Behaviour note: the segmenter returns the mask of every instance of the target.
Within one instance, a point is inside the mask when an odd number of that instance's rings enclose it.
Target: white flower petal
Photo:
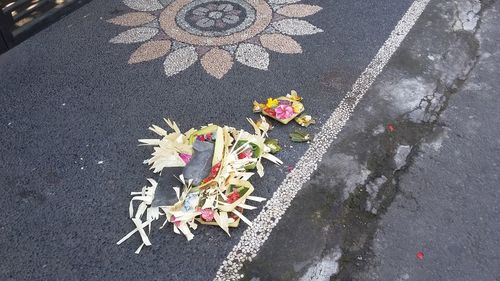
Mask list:
[[[199,20],[196,22],[196,26],[197,25],[204,28],[210,27],[214,25],[215,23],[215,21],[211,19],[207,18],[203,18]]]
[[[175,50],[185,47],[189,46],[188,45],[184,43],[178,41],[174,41],[172,45],[172,49]]]
[[[222,46],[222,50],[223,49],[227,51],[232,54],[234,54],[235,53],[238,46],[239,45],[225,45],[227,46]]]
[[[236,52],[236,59],[241,63],[248,66],[259,69],[267,70],[269,65],[269,55],[265,49],[257,45],[253,44],[245,43],[241,43]]]
[[[221,11],[225,11],[227,12],[233,10],[233,6],[231,4],[225,3],[226,4],[222,4],[217,7],[217,10]]]
[[[160,3],[165,7],[173,2],[175,0],[159,0]]]
[[[164,8],[158,0],[124,0],[124,4],[133,9],[140,11],[154,11]]]
[[[295,3],[300,1],[302,0],[269,0],[268,2],[271,4],[277,4],[275,5],[284,4],[288,4]]]
[[[140,27],[136,28],[133,28],[121,33],[115,37],[110,40],[111,43],[116,43],[114,44],[121,43],[126,44],[142,42],[146,41],[150,39],[155,36],[158,32],[158,29],[154,28],[146,27]]]
[[[195,47],[189,46],[191,47],[185,47],[174,51],[167,56],[165,60],[164,65],[165,72],[167,76],[171,76],[176,74],[188,68],[198,60],[198,55],[196,51]]]
[[[304,20],[294,19],[285,19],[272,23],[272,27],[273,26],[282,33],[289,35],[308,35],[323,32],[323,30],[315,26]]]
[[[222,19],[222,21],[228,24],[235,24],[237,21],[238,23],[239,17],[235,15],[225,15]]]
[[[195,15],[203,16],[210,11],[207,8],[203,7],[199,7],[192,11],[194,12],[191,12]]]

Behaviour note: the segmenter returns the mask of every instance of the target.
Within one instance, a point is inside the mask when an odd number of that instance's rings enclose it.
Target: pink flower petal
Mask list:
[[[275,109],[276,115],[276,117],[279,119],[287,119],[293,116],[294,112],[292,107],[288,105],[280,105]]]
[[[183,153],[180,153],[179,156],[183,161],[186,165],[187,164],[189,163],[191,159],[191,155]]]
[[[214,218],[214,213],[212,209],[207,209],[209,208],[201,210],[201,215],[202,219],[208,222],[212,221]]]

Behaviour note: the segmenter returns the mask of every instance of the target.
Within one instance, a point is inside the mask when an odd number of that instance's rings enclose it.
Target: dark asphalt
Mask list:
[[[95,0],[0,57],[0,143],[0,187],[2,191],[0,202],[4,213],[0,218],[0,280],[211,280],[220,264],[239,237],[243,228],[234,230],[230,239],[217,228],[205,227],[196,231],[196,238],[189,243],[169,229],[153,232],[152,245],[137,256],[133,253],[140,241],[135,237],[120,247],[114,243],[133,228],[128,216],[129,192],[138,190],[152,174],[142,162],[150,153],[149,149],[137,147],[137,139],[151,136],[146,127],[153,123],[160,124],[163,117],[173,118],[184,130],[211,122],[247,128],[244,117],[251,117],[251,101],[282,95],[295,88],[304,98],[307,111],[318,119],[319,127],[370,61],[412,1],[369,0],[341,1],[303,1],[323,6],[323,11],[307,19],[326,32],[315,35],[296,38],[304,48],[304,54],[293,56],[271,54],[270,71],[263,72],[236,64],[224,80],[216,80],[205,74],[198,65],[170,78],[165,77],[162,68],[162,60],[131,66],[126,63],[135,46],[109,44],[109,39],[126,29],[109,24],[106,20],[129,10],[119,1]],[[254,181],[258,195],[269,197],[285,176],[286,169],[268,165],[265,179]],[[280,156],[286,165],[293,164],[304,151],[307,145],[295,145],[291,148],[286,136],[296,125],[276,128],[271,135],[282,140],[286,147]]]

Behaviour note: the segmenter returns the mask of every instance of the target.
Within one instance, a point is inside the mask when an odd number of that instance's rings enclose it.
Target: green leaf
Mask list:
[[[267,139],[266,138],[265,143],[271,150],[271,153],[274,154],[278,153],[278,152],[282,151],[282,147],[279,145],[279,141],[276,139]]]
[[[300,130],[296,130],[289,135],[289,136],[293,142],[307,142],[311,140],[312,140],[312,136],[308,133]]]

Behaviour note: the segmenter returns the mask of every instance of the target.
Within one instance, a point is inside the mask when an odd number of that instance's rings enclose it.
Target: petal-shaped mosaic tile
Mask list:
[[[283,19],[272,24],[276,29],[285,34],[290,35],[309,35],[321,32],[323,32],[323,30],[319,28],[304,20],[296,19]]]
[[[110,39],[110,43],[136,43],[145,42],[133,52],[129,59],[130,64],[153,60],[165,56],[164,69],[167,77],[180,73],[200,59],[202,68],[210,75],[218,79],[225,77],[235,62],[260,70],[269,70],[270,56],[267,50],[285,54],[298,54],[303,52],[302,46],[290,35],[308,35],[318,33],[321,29],[304,20],[299,19],[316,13],[322,8],[316,5],[294,4],[301,0],[196,0],[122,0],[125,4],[135,11],[107,20],[111,23],[131,28]]]
[[[272,4],[278,4],[276,5],[283,4],[289,4],[299,2],[302,0],[269,0],[269,3]]]
[[[188,68],[198,60],[198,55],[195,48],[191,46],[185,47],[174,51],[167,56],[165,60],[164,65],[165,72],[167,76],[171,76],[176,74]]]
[[[276,12],[281,15],[283,15],[289,17],[298,17],[300,18],[310,16],[318,12],[322,9],[320,6],[313,5],[299,4],[291,4],[293,5],[289,5],[278,8]]]
[[[156,17],[148,13],[144,12],[131,12],[133,13],[128,13],[114,18],[107,21],[109,22],[118,25],[133,27],[140,26],[148,23],[156,19]]]
[[[132,9],[139,11],[155,11],[163,8],[163,5],[157,0],[124,0],[123,3]]]
[[[138,28],[133,28],[123,32],[118,35],[110,40],[111,43],[121,43],[126,44],[142,42],[146,41],[152,38],[158,33],[158,29],[154,28],[146,27],[136,27]]]
[[[264,48],[254,44],[243,43],[239,45],[239,46],[236,52],[236,59],[241,63],[248,66],[259,69],[263,70],[267,70],[269,65],[269,55]]]
[[[160,40],[158,41],[150,41],[145,43],[138,48],[131,56],[129,60],[129,64],[138,63],[153,60],[161,57],[165,55],[170,51],[171,45],[171,41],[167,40]]]
[[[213,48],[202,57],[201,62],[204,69],[211,75],[218,79],[220,79],[232,68],[233,64],[233,56],[228,51],[217,48]]]
[[[302,53],[302,48],[299,43],[289,36],[280,34],[264,34],[260,36],[260,41],[263,47],[276,52],[290,54],[297,54]]]

